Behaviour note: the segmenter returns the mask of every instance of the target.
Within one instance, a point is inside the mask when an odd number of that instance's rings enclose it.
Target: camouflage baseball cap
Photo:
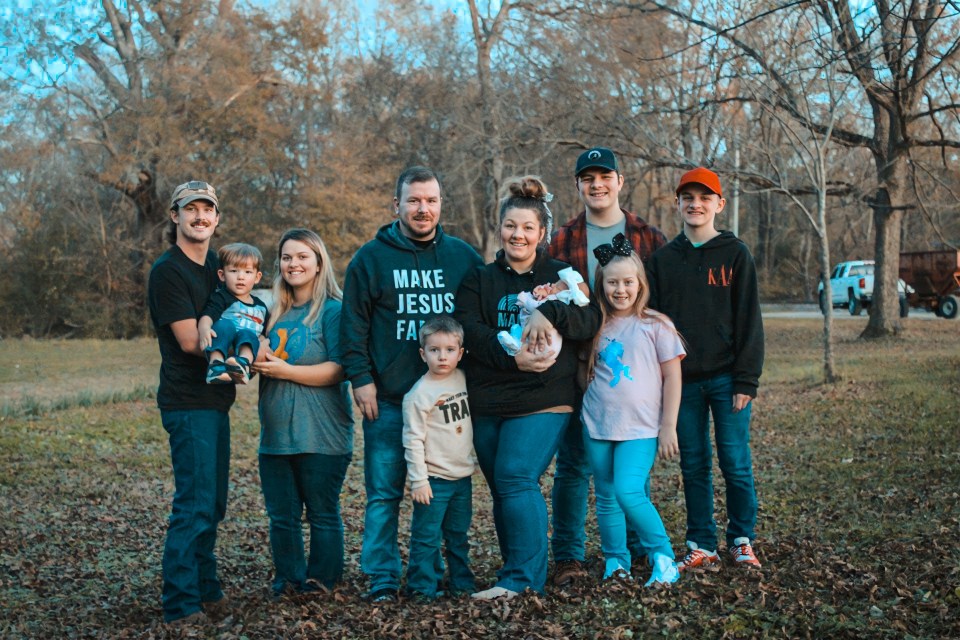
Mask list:
[[[219,211],[219,204],[215,189],[212,185],[202,181],[191,181],[180,185],[174,191],[171,200],[170,209],[182,207],[191,202],[198,200],[207,200],[213,203],[217,211]]]

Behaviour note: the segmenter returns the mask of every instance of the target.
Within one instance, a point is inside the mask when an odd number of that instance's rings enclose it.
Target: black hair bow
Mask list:
[[[601,267],[605,267],[615,256],[629,256],[632,251],[632,247],[622,233],[618,233],[612,240],[612,244],[604,244],[596,247],[593,251]]]

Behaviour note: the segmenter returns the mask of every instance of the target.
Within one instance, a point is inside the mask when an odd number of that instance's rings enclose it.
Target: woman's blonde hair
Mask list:
[[[663,323],[675,333],[682,338],[665,316],[647,307],[650,296],[649,282],[646,276],[644,265],[635,251],[631,251],[629,255],[616,255],[604,265],[597,264],[594,279],[594,286],[602,313],[602,320],[601,329],[593,339],[593,346],[590,357],[587,361],[588,380],[592,376],[603,327],[613,315],[614,308],[607,298],[603,286],[604,270],[612,265],[627,262],[635,267],[639,285],[639,291],[632,310],[634,315],[641,319],[653,319]]]
[[[313,286],[312,301],[309,311],[303,323],[309,325],[316,321],[324,304],[328,298],[342,301],[342,291],[336,280],[334,270],[324,243],[318,234],[308,229],[295,228],[285,231],[279,242],[275,267],[276,273],[273,284],[273,303],[268,324],[266,330],[269,331],[276,323],[278,319],[291,309],[294,303],[294,295],[292,287],[283,279],[280,264],[284,244],[288,241],[292,240],[304,243],[315,253],[319,267]]]

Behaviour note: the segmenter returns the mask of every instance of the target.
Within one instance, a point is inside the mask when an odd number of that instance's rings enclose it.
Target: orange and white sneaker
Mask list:
[[[720,558],[716,551],[712,551],[700,548],[696,543],[687,540],[688,552],[685,557],[681,561],[677,563],[677,568],[681,571],[702,568],[711,565],[720,563]]]
[[[756,568],[760,568],[761,564],[758,560],[747,537],[742,537],[734,539],[734,543],[729,549],[730,554],[734,564],[737,566]]]

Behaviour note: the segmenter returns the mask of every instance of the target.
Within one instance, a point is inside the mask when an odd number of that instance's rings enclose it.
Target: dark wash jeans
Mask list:
[[[224,319],[220,319],[211,326],[216,335],[211,341],[212,345],[205,350],[207,354],[217,350],[223,354],[224,359],[231,355],[239,355],[240,349],[244,344],[252,349],[252,360],[255,360],[259,349],[259,338],[257,333],[250,329],[242,328],[238,329],[234,323]]]
[[[214,553],[218,525],[226,513],[230,448],[230,425],[228,413],[215,410],[161,410],[162,425],[168,434],[175,485],[175,491],[162,560],[163,583],[162,598],[165,621],[173,621],[201,610],[201,603],[218,601],[223,595],[217,573],[217,561]]]
[[[402,565],[398,542],[398,523],[400,503],[404,496],[407,468],[402,440],[403,419],[401,406],[380,400],[378,420],[363,420],[364,442],[364,472],[367,501],[365,515],[361,560],[362,571],[369,576],[371,592],[383,589],[399,590]]]
[[[710,420],[712,415],[719,466],[725,481],[728,524],[725,541],[729,547],[737,537],[746,537],[753,541],[758,509],[755,489],[750,446],[750,421],[752,402],[736,414],[732,412],[733,380],[731,374],[723,374],[712,378],[683,384],[677,431],[687,516],[687,540],[696,543],[699,547],[712,550],[717,547],[717,527],[714,515],[714,498]]]
[[[476,590],[474,575],[469,567],[469,553],[468,534],[472,517],[472,477],[450,480],[430,476],[429,481],[433,497],[428,505],[414,503],[411,530],[407,576],[407,590],[434,598],[443,576],[443,563],[441,559],[441,541],[446,545],[446,558],[450,576],[449,588],[452,593],[470,593]]]
[[[272,588],[275,594],[282,594],[289,584],[296,591],[312,590],[306,580],[314,580],[331,589],[342,578],[344,563],[344,533],[340,510],[340,494],[351,458],[350,454],[335,455],[313,454],[279,455],[260,454],[259,461],[261,485],[270,522],[270,540],[275,572]],[[309,558],[305,559],[302,525],[304,509],[310,530]]]
[[[527,588],[542,593],[545,585],[548,561],[548,520],[546,503],[540,490],[539,480],[556,453],[561,438],[571,413],[538,413],[517,417],[473,416],[474,444],[479,464],[493,496],[495,527],[504,564],[498,573],[497,586],[519,592]]]

